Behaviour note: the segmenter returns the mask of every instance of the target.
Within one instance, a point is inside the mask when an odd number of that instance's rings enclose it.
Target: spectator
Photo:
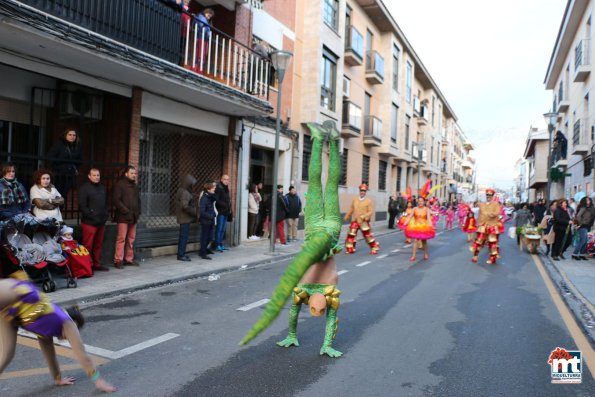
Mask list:
[[[571,218],[568,209],[568,201],[565,199],[558,200],[558,205],[554,213],[554,219],[553,226],[555,237],[554,243],[552,249],[552,259],[557,261],[561,258],[564,259],[563,252],[565,248],[565,242],[570,238],[568,229]]]
[[[231,203],[229,187],[230,177],[227,175],[223,175],[220,180],[220,182],[216,185],[215,198],[217,214],[216,220],[215,242],[217,251],[222,252],[227,249],[223,244],[223,240],[225,236],[226,226],[232,219]]]
[[[394,229],[395,227],[395,219],[398,218],[399,214],[401,210],[399,199],[396,192],[394,192],[390,197],[389,199],[388,208],[389,217],[388,226],[389,229]]]
[[[261,198],[256,184],[251,184],[249,189],[248,202],[248,227],[247,231],[248,239],[252,240],[256,240],[260,239],[256,234],[256,230],[259,210]]]
[[[100,182],[101,177],[100,172],[97,168],[91,168],[87,176],[89,180],[78,189],[78,203],[81,214],[81,223],[83,244],[90,253],[93,271],[109,271],[108,267],[102,265],[101,261],[103,244],[104,240],[105,224],[108,219],[107,196],[106,188]]]
[[[539,225],[541,222],[543,218],[546,211],[545,201],[543,199],[539,199],[533,210],[534,222],[535,225]]]
[[[548,256],[552,248],[552,246],[555,241],[555,236],[553,226],[554,221],[553,216],[555,211],[557,207],[557,201],[551,201],[549,208],[546,212],[539,226],[543,229],[543,241],[546,246],[546,250],[545,255]]]
[[[568,211],[571,218],[574,218],[576,214],[577,205],[573,197],[568,200]]]
[[[30,196],[33,207],[33,214],[39,219],[53,218],[60,222],[64,222],[60,211],[60,206],[64,204],[64,200],[56,188],[51,184],[52,176],[50,171],[43,169],[41,169],[34,172],[34,183],[30,190]]]
[[[215,14],[211,8],[205,8],[199,15],[195,17],[197,38],[196,45],[196,51],[197,57],[195,65],[193,69],[196,73],[204,74],[208,67],[206,63],[208,60],[208,55],[209,43],[211,36],[211,20]]]
[[[190,228],[190,224],[196,222],[198,218],[197,210],[194,204],[192,188],[196,183],[196,179],[190,175],[185,175],[181,181],[181,185],[176,194],[175,201],[177,222],[180,226],[178,246],[177,259],[181,261],[191,261],[190,257],[187,256],[186,251]]]
[[[288,245],[285,236],[285,221],[288,211],[286,203],[283,194],[283,185],[277,185],[277,191],[276,198],[277,202],[276,215],[275,219],[276,227],[277,237],[282,245]],[[271,209],[269,209],[269,213],[271,213],[272,207],[272,196],[270,201]]]
[[[567,155],[567,139],[562,132],[558,130],[556,133],[553,144],[556,155],[558,155],[561,157],[556,159],[557,160],[562,159],[566,159]]]
[[[75,183],[78,172],[78,168],[82,162],[81,146],[79,137],[75,129],[67,128],[64,132],[59,140],[56,141],[47,154],[48,159],[53,165],[53,169],[55,177],[55,187],[62,196],[66,200],[70,190]]]
[[[298,195],[294,186],[290,186],[288,194],[285,197],[285,201],[287,208],[287,213],[288,235],[287,242],[297,241],[297,234],[299,218],[300,214],[302,211],[302,204],[299,195]]]
[[[132,166],[127,166],[124,172],[124,177],[117,181],[114,186],[113,197],[113,203],[116,209],[115,216],[115,221],[118,225],[115,254],[114,259],[114,266],[119,269],[122,269],[124,265],[131,266],[139,266],[138,262],[134,260],[134,254],[133,245],[135,240],[137,224],[140,216],[141,208],[139,188],[136,183],[137,176],[137,172],[136,168]]]
[[[24,187],[16,178],[16,170],[14,164],[9,162],[3,164],[1,169],[2,177],[0,180],[0,220],[7,220],[18,214],[27,213],[31,207],[31,203]]]
[[[578,228],[577,232],[579,237],[573,253],[572,258],[576,260],[587,260],[587,254],[588,233],[592,226],[595,219],[595,210],[591,198],[587,197],[583,197],[578,206],[578,210],[574,222]]]
[[[255,235],[259,237],[263,237],[263,228],[266,216],[267,216],[266,212],[267,210],[264,202],[262,194],[263,190],[263,183],[259,181],[256,185],[258,195],[257,197],[257,201],[259,205],[259,210],[258,215]]]
[[[532,215],[528,208],[528,204],[523,202],[520,206],[520,209],[515,212],[515,227],[517,228],[516,232],[517,240],[517,244],[520,244],[520,228],[527,225],[531,223],[531,219]]]
[[[213,182],[203,184],[203,192],[199,201],[199,221],[201,228],[199,256],[203,259],[208,260],[213,259],[207,254],[212,253],[208,248],[212,236],[215,223],[215,218],[216,216],[214,203],[216,199],[216,184]]]

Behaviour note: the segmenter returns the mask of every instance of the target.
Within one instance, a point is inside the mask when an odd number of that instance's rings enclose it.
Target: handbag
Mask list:
[[[509,227],[508,232],[508,237],[512,238],[510,239],[515,239],[516,237],[516,227]]]

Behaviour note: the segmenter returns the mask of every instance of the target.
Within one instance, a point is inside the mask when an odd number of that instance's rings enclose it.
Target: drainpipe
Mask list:
[[[239,246],[241,239],[241,218],[242,220],[241,206],[242,198],[245,193],[244,189],[242,189],[243,173],[243,152],[244,154],[243,145],[243,135],[244,129],[243,122],[241,119],[236,123],[236,127],[234,135],[234,144],[237,154],[238,162],[237,171],[236,193],[236,200],[234,212],[233,230],[232,243],[233,246]]]

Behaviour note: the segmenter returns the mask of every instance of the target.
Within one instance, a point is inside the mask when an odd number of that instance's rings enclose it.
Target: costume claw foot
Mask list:
[[[317,139],[321,141],[324,141],[325,137],[328,133],[322,126],[316,123],[309,123],[307,124],[310,130],[311,134],[311,138],[312,140]]]
[[[322,355],[326,354],[330,357],[332,357],[334,358],[342,356],[343,353],[334,349],[330,346],[323,346],[320,351],[320,355]]]
[[[299,343],[297,337],[295,337],[289,336],[283,340],[279,342],[277,342],[277,345],[283,347],[287,347],[294,346],[298,347],[299,345]]]
[[[340,139],[340,132],[336,129],[335,122],[328,120],[322,123],[323,127],[327,129],[328,132],[329,130],[329,140],[334,141],[339,141]]]

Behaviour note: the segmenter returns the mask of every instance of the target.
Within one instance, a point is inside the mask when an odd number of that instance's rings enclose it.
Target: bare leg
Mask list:
[[[17,328],[13,326],[10,322],[4,319],[0,319],[0,375],[13,359],[15,352],[17,336]]]
[[[413,240],[412,249],[412,254],[411,261],[413,261],[415,260],[418,247],[418,240]]]

